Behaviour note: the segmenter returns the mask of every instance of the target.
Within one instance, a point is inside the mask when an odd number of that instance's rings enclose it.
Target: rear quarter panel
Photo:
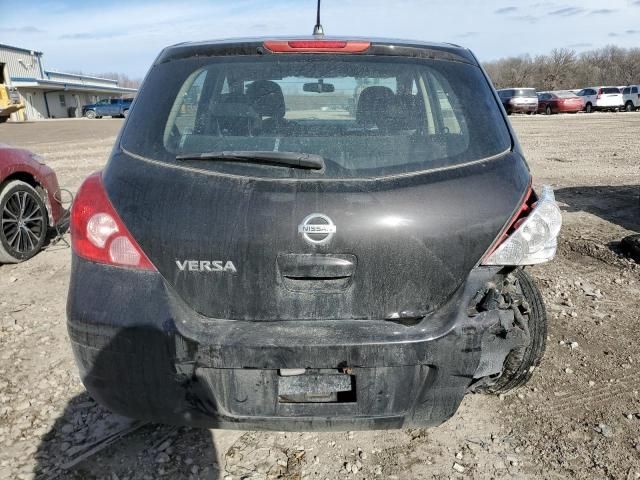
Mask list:
[[[11,148],[0,148],[0,187],[17,175],[26,174],[33,178],[47,193],[51,219],[53,220],[54,225],[59,221],[62,215],[63,209],[59,201],[60,193],[58,181],[54,171],[49,167],[40,163],[36,160],[32,158],[32,153],[27,150]]]

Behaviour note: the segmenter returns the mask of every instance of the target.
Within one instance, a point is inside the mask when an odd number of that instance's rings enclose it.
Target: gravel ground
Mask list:
[[[65,329],[65,301],[69,275],[70,250],[65,243],[56,243],[26,264],[0,266],[0,479],[56,478],[145,479],[165,478],[246,479],[286,478],[293,479],[514,478],[640,479],[640,327],[640,266],[619,254],[618,241],[627,234],[640,231],[640,114],[611,114],[511,117],[534,174],[536,186],[546,182],[555,186],[565,220],[557,260],[530,270],[545,296],[550,322],[547,355],[529,384],[512,395],[501,397],[468,395],[456,416],[438,428],[380,432],[286,433],[202,430],[136,423],[105,411],[86,394],[77,374]],[[74,192],[84,177],[104,164],[123,120],[101,119],[0,125],[0,142],[28,147],[46,157],[64,187]]]

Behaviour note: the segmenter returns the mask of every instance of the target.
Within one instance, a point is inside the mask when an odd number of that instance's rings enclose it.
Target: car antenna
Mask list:
[[[324,33],[323,28],[320,22],[320,6],[321,0],[317,0],[317,15],[316,24],[314,27],[313,31],[313,35],[317,37],[323,37]]]

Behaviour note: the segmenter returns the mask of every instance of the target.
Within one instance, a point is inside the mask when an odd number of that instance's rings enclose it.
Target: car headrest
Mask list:
[[[226,135],[249,135],[258,129],[261,123],[261,119],[257,112],[248,104],[244,95],[232,94],[220,95],[219,102],[215,104],[211,115],[213,131],[218,131]]]
[[[376,126],[381,129],[389,128],[397,116],[399,106],[398,101],[394,93],[389,87],[381,86],[371,86],[362,90],[359,96],[356,111],[356,122],[365,126]]]
[[[285,114],[285,103],[283,93],[281,87],[275,82],[267,80],[257,80],[246,86],[246,96],[249,103],[258,114],[262,116],[280,119],[284,118]]]

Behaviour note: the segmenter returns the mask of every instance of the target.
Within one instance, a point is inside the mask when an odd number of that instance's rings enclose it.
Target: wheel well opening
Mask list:
[[[2,184],[0,184],[0,188],[4,187],[7,184],[12,181],[17,180],[21,181],[28,184],[36,189],[40,188],[41,189],[43,188],[39,182],[31,175],[25,172],[17,172],[8,176]]]

